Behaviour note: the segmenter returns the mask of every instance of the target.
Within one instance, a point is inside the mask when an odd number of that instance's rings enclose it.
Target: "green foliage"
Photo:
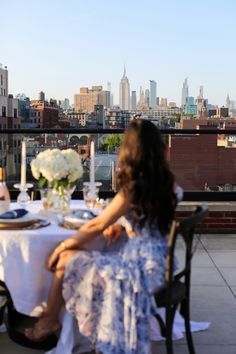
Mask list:
[[[55,181],[49,183],[47,179],[41,175],[39,179],[38,185],[40,189],[44,188],[48,186],[48,187],[57,189],[57,190],[61,187],[72,187],[77,185],[77,181],[71,182],[69,183],[68,179],[67,178],[63,178],[59,180],[55,180]]]
[[[38,184],[39,186],[39,188],[41,188],[45,187],[47,183],[47,179],[45,177],[41,176],[40,176]]]
[[[120,134],[111,134],[107,136],[106,136],[102,141],[100,145],[100,150],[103,151],[109,151],[111,152],[115,150],[121,145],[122,141],[122,135]]]

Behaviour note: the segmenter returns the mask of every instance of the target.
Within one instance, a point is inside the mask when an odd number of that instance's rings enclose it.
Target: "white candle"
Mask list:
[[[25,188],[26,182],[26,141],[23,140],[22,142],[21,159],[21,187],[24,188]]]
[[[95,181],[95,160],[94,162],[95,152],[94,141],[91,141],[90,150],[90,181],[93,185]]]

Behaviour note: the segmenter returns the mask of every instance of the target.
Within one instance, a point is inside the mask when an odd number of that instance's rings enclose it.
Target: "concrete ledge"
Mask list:
[[[236,211],[236,202],[214,202],[208,201],[210,202],[205,201],[207,202],[181,202],[178,204],[177,211],[194,211],[197,205],[207,205],[209,209],[209,211],[220,211],[224,212],[231,211]]]
[[[233,234],[236,233],[236,202],[181,202],[177,208],[176,215],[176,219],[180,221],[185,218],[191,215],[194,210],[195,210],[197,205],[208,205],[209,211],[204,219],[202,223],[197,226],[197,231],[204,233],[215,233],[222,234],[229,233]]]

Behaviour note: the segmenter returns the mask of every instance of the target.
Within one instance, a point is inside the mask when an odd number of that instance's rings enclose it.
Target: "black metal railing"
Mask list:
[[[17,128],[15,129],[0,129],[0,134],[31,134],[35,135],[44,134],[122,134],[125,129],[118,129],[120,128],[112,129],[103,129],[97,128],[99,129],[91,128],[55,128],[51,129],[43,128],[35,128],[31,129],[25,128]],[[160,132],[163,134],[168,134],[175,135],[179,134],[184,135],[194,135],[198,134],[209,135],[220,135],[225,134],[232,135],[236,135],[236,129],[177,129],[162,129],[161,127]]]
[[[21,129],[0,129],[0,136],[7,135],[7,136],[12,135],[41,135],[46,134],[50,135],[59,134],[80,134],[78,135],[87,134],[122,134],[124,131],[124,129],[105,129],[83,128],[67,128],[45,129],[30,129],[25,128]],[[184,200],[189,201],[236,201],[236,191],[232,191],[228,192],[224,191],[219,192],[217,191],[186,191],[184,194]],[[160,129],[161,134],[166,135],[232,135],[236,135],[236,129]],[[108,190],[110,191],[101,191],[100,196],[104,198],[111,197],[114,195],[114,191]],[[74,198],[82,199],[82,191],[77,189],[73,195]],[[18,192],[14,190],[10,190],[13,199],[17,198],[16,197]],[[33,193],[36,198],[39,198],[39,191],[35,190]],[[236,179],[235,182],[236,185]]]

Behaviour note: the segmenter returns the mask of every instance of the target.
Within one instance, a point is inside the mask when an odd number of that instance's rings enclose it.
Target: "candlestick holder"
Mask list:
[[[14,188],[21,190],[17,197],[17,203],[21,206],[23,207],[27,205],[30,201],[30,197],[28,193],[27,194],[28,189],[33,187],[33,184],[29,183],[24,184],[26,185],[16,184],[14,184]]]

